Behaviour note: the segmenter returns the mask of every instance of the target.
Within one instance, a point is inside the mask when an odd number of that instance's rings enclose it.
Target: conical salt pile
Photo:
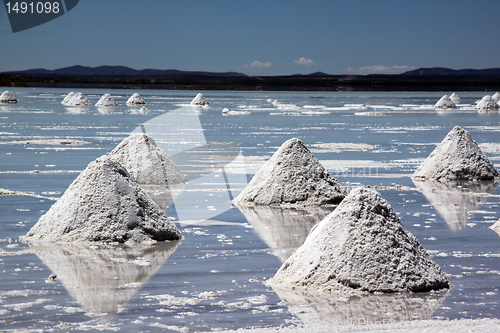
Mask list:
[[[498,103],[500,100],[500,92],[496,92],[492,97],[492,99],[496,101]]]
[[[76,92],[71,92],[67,94],[61,103],[61,104],[66,105],[68,105],[69,101],[74,97],[75,93]]]
[[[63,195],[22,239],[31,242],[117,242],[122,243],[128,241],[145,242],[181,239],[181,233],[162,210],[145,194],[131,178],[126,169],[108,156],[102,156],[89,164],[87,168],[76,178]]]
[[[8,91],[4,91],[0,96],[0,103],[12,104],[16,104],[18,102],[16,98],[14,97],[12,93]]]
[[[110,154],[111,158],[117,161],[125,167],[135,181],[140,184],[155,185],[165,185],[186,184],[187,180],[175,163],[158,147],[154,139],[146,134],[139,133],[131,135],[120,143]]]
[[[456,106],[452,99],[446,95],[444,95],[434,106],[434,108],[449,109],[451,108],[452,109],[456,108]]]
[[[458,95],[455,92],[453,93],[449,96],[450,98],[453,102],[453,103],[458,104],[460,101],[461,100]]]
[[[135,93],[127,100],[126,104],[129,106],[140,105],[144,105],[146,104],[139,94],[138,93]]]
[[[449,282],[439,267],[414,236],[406,230],[396,213],[377,191],[367,188],[360,187],[354,189],[332,213],[314,227],[304,243],[281,267],[273,278],[269,281],[272,286],[285,289],[296,287],[304,287],[321,290],[341,290],[345,291],[354,289],[372,292],[401,292],[405,291],[422,292],[450,287]]]
[[[208,107],[210,104],[201,93],[198,93],[196,96],[190,103],[191,106],[201,106]]]
[[[82,93],[78,92],[79,93],[74,94],[74,96],[70,98],[66,105],[71,106],[88,106],[92,105],[90,102]]]
[[[118,105],[114,99],[109,95],[111,94],[104,94],[95,105],[95,106],[100,107],[117,107]]]
[[[285,142],[271,158],[266,162],[240,194],[232,202],[237,205],[290,205],[295,206],[318,205],[338,205],[347,194],[343,187],[328,172],[303,143],[300,139],[294,138]]]
[[[476,108],[480,109],[481,110],[486,110],[499,109],[500,107],[496,102],[490,95],[486,95],[477,103]]]
[[[432,179],[444,182],[452,180],[492,180],[500,177],[499,173],[495,168],[491,161],[487,158],[467,131],[458,126],[452,129],[438,146],[433,151],[429,156],[417,169],[412,177],[417,180]]]

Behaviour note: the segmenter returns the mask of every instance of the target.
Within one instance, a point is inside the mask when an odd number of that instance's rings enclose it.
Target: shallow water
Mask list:
[[[414,184],[409,176],[454,125],[466,128],[498,168],[500,155],[500,113],[481,114],[471,107],[485,92],[462,92],[460,109],[448,112],[436,112],[431,106],[445,93],[362,93],[346,92],[330,93],[230,92],[203,92],[212,105],[207,109],[187,107],[196,91],[139,91],[151,113],[139,114],[137,108],[124,105],[133,90],[80,89],[93,104],[105,93],[110,93],[121,106],[109,109],[65,107],[59,103],[70,90],[12,88],[19,104],[0,107],[0,186],[3,194],[0,198],[0,326],[8,331],[17,329],[66,331],[70,329],[137,331],[209,331],[216,328],[262,327],[301,322],[340,325],[366,321],[396,321],[431,318],[499,318],[500,255],[499,236],[489,227],[498,220],[500,191],[496,185],[437,188],[435,184]],[[250,178],[286,139],[299,137],[344,186],[370,185],[377,188],[398,213],[407,229],[415,235],[446,273],[454,288],[447,293],[377,296],[347,299],[276,292],[262,282],[273,276],[282,263],[305,238],[310,228],[328,212],[318,210],[239,210],[230,203]],[[92,160],[109,152],[132,131],[150,133],[191,180],[186,187],[170,192],[154,188],[151,193],[183,231],[183,241],[144,249],[108,248],[35,248],[18,241],[18,237],[24,235]],[[51,139],[84,140],[84,145],[29,143],[25,141]],[[249,113],[223,116],[222,108]],[[58,274],[54,282],[47,279],[52,273]],[[278,106],[271,104],[268,99],[282,102]]]

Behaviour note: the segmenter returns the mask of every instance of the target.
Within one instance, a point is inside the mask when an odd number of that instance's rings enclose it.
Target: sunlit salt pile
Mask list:
[[[69,101],[74,97],[75,93],[76,92],[71,92],[67,94],[61,103],[61,104],[66,105],[68,105]]]
[[[100,107],[117,107],[118,105],[118,103],[109,95],[111,94],[104,94],[95,105],[95,106]]]
[[[211,105],[201,93],[198,93],[195,97],[190,103],[191,106],[200,106],[207,107]]]
[[[137,93],[135,93],[127,100],[126,105],[131,106],[140,105],[144,105],[146,104],[139,94]]]
[[[149,108],[148,110],[145,106],[143,106],[139,109],[139,113],[144,114],[148,114],[150,112]]]
[[[89,164],[87,168],[78,176],[68,188],[60,199],[44,214],[22,240],[30,242],[126,242],[145,242],[181,239],[181,233],[162,210],[141,190],[124,167],[119,163],[113,160],[108,156],[102,156]]]
[[[157,145],[154,139],[147,134],[138,133],[132,134],[121,142],[110,154],[111,158],[117,161],[125,167],[135,181],[140,184],[155,185],[163,185],[186,184],[187,180],[175,163]]]
[[[477,103],[476,108],[482,110],[490,110],[499,109],[500,107],[492,97],[493,96],[487,95],[486,95]]]
[[[10,91],[4,91],[0,96],[0,103],[11,104],[16,104],[18,101]]]
[[[499,178],[500,175],[492,163],[481,150],[477,144],[471,137],[467,131],[456,125],[447,135],[443,140],[432,152],[424,162],[420,165],[411,177],[418,180],[432,179],[444,182],[452,180],[490,180]]]
[[[92,105],[90,102],[82,93],[79,92],[75,94],[69,100],[66,104],[68,106],[88,106]]]
[[[497,103],[500,102],[500,92],[496,92],[492,97],[492,99],[496,101]]]
[[[446,95],[444,95],[434,106],[434,108],[447,109],[452,109],[456,108],[456,104],[453,102],[451,98]]]
[[[454,92],[448,97],[453,101],[453,103],[457,104],[460,103],[460,99],[461,100],[458,95]]]
[[[347,194],[345,190],[328,172],[320,162],[298,138],[292,138],[284,143],[254,176],[250,182],[240,194],[232,202],[237,205],[293,205],[297,206],[316,205],[338,205]]]
[[[448,288],[450,284],[440,268],[412,234],[406,230],[396,213],[385,199],[374,189],[359,187],[352,190],[336,209],[314,227],[304,243],[282,266],[269,282],[274,287],[289,289],[296,287],[305,287],[309,289],[349,291],[354,289],[371,292],[423,292]]]

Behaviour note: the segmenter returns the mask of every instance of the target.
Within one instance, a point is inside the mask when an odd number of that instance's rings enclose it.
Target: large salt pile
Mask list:
[[[181,239],[181,232],[169,219],[165,213],[140,189],[123,166],[108,156],[102,156],[89,164],[87,168],[75,179],[62,196],[39,220],[23,238],[23,240],[36,243],[41,242],[116,242],[123,243],[128,241],[137,242],[145,242]]]
[[[155,185],[165,185],[186,184],[187,180],[175,163],[157,145],[154,139],[147,134],[137,133],[131,135],[125,139],[110,153],[110,157],[117,161],[125,167],[135,181],[140,184]]]
[[[439,267],[414,236],[406,230],[396,213],[389,204],[376,190],[359,187],[353,190],[332,213],[314,227],[304,243],[281,267],[276,274],[269,282],[274,287],[289,289],[296,287],[305,287],[318,290],[331,290],[346,291],[354,289],[371,292],[426,292],[450,287],[449,282]]]
[[[12,93],[8,91],[4,91],[0,96],[0,103],[12,104],[16,104],[18,102],[17,100]]]
[[[420,165],[411,177],[418,180],[432,179],[444,182],[452,180],[491,180],[499,178],[500,174],[495,168],[491,161],[487,158],[467,131],[458,126],[452,129],[438,146],[433,151],[425,161]]]
[[[260,169],[245,188],[232,202],[236,205],[288,205],[295,206],[318,205],[338,205],[347,194],[346,190],[332,177],[320,162],[298,138],[292,138],[284,143],[272,157]]]
[[[447,109],[452,109],[456,108],[456,104],[453,102],[451,98],[446,95],[444,95],[434,106],[434,108]]]
[[[476,108],[482,110],[490,110],[499,109],[500,107],[496,102],[490,95],[486,95],[477,103]]]
[[[196,96],[190,103],[191,106],[200,106],[207,107],[211,105],[201,93],[198,93]]]
[[[104,94],[95,105],[95,106],[100,107],[117,107],[118,105],[114,99],[109,95],[111,94]]]
[[[126,104],[129,106],[140,105],[144,105],[146,104],[139,94],[138,93],[135,93],[127,100]]]
[[[68,106],[88,106],[92,105],[90,102],[82,93],[78,92],[79,93],[74,94],[74,96],[70,98],[68,102],[65,104]]]
[[[449,96],[450,98],[453,102],[453,103],[458,104],[460,101],[460,99],[458,95],[454,92]]]
[[[61,103],[61,104],[66,105],[68,105],[69,101],[74,97],[75,93],[76,92],[71,92],[67,94]]]
[[[496,101],[498,103],[500,100],[500,92],[496,92],[492,97],[492,99]]]

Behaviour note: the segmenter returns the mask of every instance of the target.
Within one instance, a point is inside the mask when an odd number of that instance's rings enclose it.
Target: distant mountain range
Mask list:
[[[41,68],[31,69],[30,70],[5,72],[2,74],[47,74],[66,75],[89,76],[172,76],[176,75],[183,76],[200,76],[223,77],[245,77],[246,75],[242,73],[232,72],[225,72],[221,73],[215,72],[191,71],[183,71],[171,69],[164,70],[150,69],[137,70],[124,66],[109,66],[89,67],[77,65],[53,70],[49,70]]]
[[[447,68],[439,67],[433,67],[431,68],[421,68],[400,74],[401,75],[500,75],[500,68],[478,69],[467,69],[455,70]]]

